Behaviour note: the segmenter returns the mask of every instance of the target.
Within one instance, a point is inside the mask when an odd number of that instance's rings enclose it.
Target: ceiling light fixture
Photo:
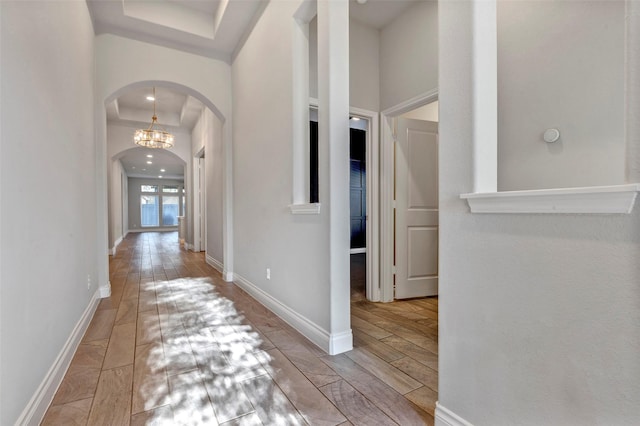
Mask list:
[[[163,169],[160,169],[161,172],[165,172],[167,170]]]
[[[152,161],[148,161],[145,163],[149,164],[153,164],[153,162]]]
[[[156,113],[155,88],[154,86],[153,91],[154,100],[153,103],[153,112],[152,121],[148,129],[137,129],[134,135],[134,142],[138,145],[150,148],[163,148],[165,149],[173,147],[174,143],[174,136],[166,131],[158,125]],[[154,130],[154,125],[157,127]]]
[[[147,154],[146,157],[149,158],[153,158],[153,155],[151,154]]]
[[[145,98],[149,101],[155,101],[155,97],[150,95]]]

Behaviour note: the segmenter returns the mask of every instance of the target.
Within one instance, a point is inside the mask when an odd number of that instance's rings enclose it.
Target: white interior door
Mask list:
[[[438,295],[438,123],[417,120],[397,118],[397,137],[395,153],[395,194],[396,198],[395,237],[395,299]]]

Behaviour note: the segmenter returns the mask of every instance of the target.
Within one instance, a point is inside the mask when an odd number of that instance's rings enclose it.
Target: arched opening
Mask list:
[[[170,81],[144,80],[128,84],[107,95],[98,109],[97,167],[98,181],[105,183],[98,188],[99,206],[99,232],[107,246],[109,254],[113,254],[119,242],[128,232],[148,229],[161,230],[177,229],[176,212],[185,217],[185,233],[182,237],[186,248],[194,251],[205,251],[207,241],[215,240],[205,254],[207,261],[222,272],[226,280],[231,278],[230,221],[230,183],[230,132],[225,124],[226,118],[215,104],[199,91],[183,84]],[[176,145],[170,150],[158,150],[133,146],[132,136],[135,128],[148,127],[152,115],[132,110],[132,105],[123,105],[119,111],[118,101],[133,93],[137,93],[155,87],[159,92],[174,93],[184,101],[182,107],[172,113],[159,109],[159,123],[176,133]],[[133,159],[137,156],[156,156],[146,159],[149,164],[163,158],[181,169],[165,176],[159,170],[170,169],[153,164],[154,169],[144,173]],[[152,222],[142,223],[142,197],[159,204],[148,207],[157,212]],[[133,177],[136,187],[157,189],[159,194],[130,194],[128,185]],[[108,283],[108,258],[102,255],[103,251],[99,248],[98,259],[104,273],[102,282]],[[116,123],[113,119],[114,104],[118,118],[123,111],[129,116]],[[101,286],[102,297],[110,295],[110,287]],[[162,183],[142,182],[141,178],[158,180],[163,179]],[[180,127],[180,123],[190,115],[190,125]],[[215,150],[217,155],[207,158],[203,152]],[[209,188],[204,187],[207,178],[213,180]],[[179,121],[166,125],[162,121],[162,113],[166,116],[165,122]],[[205,214],[207,205],[210,205],[211,215]],[[130,224],[131,215],[139,220]]]
[[[108,194],[109,206],[108,217],[110,255],[115,255],[118,246],[129,232],[138,232],[164,230],[176,230],[180,221],[186,221],[187,193],[185,189],[185,181],[188,163],[170,150],[155,150],[139,147],[131,147],[111,154],[107,170],[108,176]],[[187,235],[180,235],[181,243]]]

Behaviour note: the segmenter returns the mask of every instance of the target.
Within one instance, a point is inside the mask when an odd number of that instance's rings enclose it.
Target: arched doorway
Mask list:
[[[220,252],[216,263],[226,280],[232,280],[231,229],[231,181],[231,149],[230,132],[224,115],[210,99],[191,87],[178,83],[167,81],[144,80],[128,84],[106,96],[98,111],[101,116],[97,120],[98,133],[96,143],[98,194],[98,227],[100,244],[98,258],[101,287],[101,294],[104,298],[110,294],[108,279],[108,258],[102,255],[105,244],[111,251],[117,238],[114,234],[114,226],[120,225],[123,229],[124,214],[122,202],[117,205],[113,205],[114,196],[118,195],[122,198],[122,185],[120,189],[115,188],[113,172],[114,162],[119,163],[119,170],[125,174],[120,161],[126,153],[136,149],[130,137],[120,137],[115,146],[110,146],[109,127],[107,116],[113,102],[130,92],[155,87],[182,94],[202,106],[202,118],[215,123],[217,131],[216,140],[223,154],[219,156],[220,161],[216,166],[219,170],[219,190],[215,193],[220,206],[220,213],[217,218],[220,223]],[[194,179],[198,178],[196,173],[198,162],[194,155],[202,156],[202,149],[192,147],[190,132],[184,138],[186,142],[171,155],[183,164],[185,197],[189,202],[181,211],[188,211],[187,219],[190,235],[193,236],[193,224],[200,219],[192,214],[194,210],[191,201],[195,198],[193,194]],[[138,125],[137,127],[147,127],[151,114],[148,118],[140,117],[141,121],[147,120],[147,126]],[[120,222],[112,220],[120,214]],[[167,154],[171,151],[161,150]],[[191,243],[190,248],[195,248]]]
[[[129,232],[137,232],[176,229],[179,216],[185,216],[186,212],[188,194],[185,188],[187,164],[180,156],[168,150],[156,150],[140,147],[130,147],[120,151],[115,146],[116,153],[110,152],[110,158],[107,170],[108,177],[109,233],[109,246],[111,255],[115,255],[118,245]],[[140,190],[144,188],[157,192],[145,194]],[[130,144],[128,133],[125,137]]]

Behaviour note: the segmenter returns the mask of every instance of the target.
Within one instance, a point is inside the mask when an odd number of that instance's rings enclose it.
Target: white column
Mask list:
[[[625,93],[626,113],[625,120],[626,160],[626,176],[627,182],[632,183],[640,182],[640,2],[635,0],[627,0],[626,5],[626,13],[625,74]]]
[[[232,167],[233,163],[232,150],[233,143],[232,138],[232,120],[230,112],[222,124],[223,128],[222,132],[223,138],[222,154],[223,156],[223,231],[223,260],[224,266],[223,275],[223,279],[228,282],[232,282],[234,278],[234,248],[233,225],[233,171]]]
[[[327,190],[320,189],[321,202],[328,201],[329,226],[330,342],[329,350],[332,355],[352,349],[352,336],[350,326],[350,275],[349,240],[350,236],[349,203],[349,57],[349,0],[318,0],[318,91],[319,113],[319,144],[328,147],[329,183]]]
[[[473,50],[473,102],[474,106],[473,127],[473,158],[474,192],[497,192],[497,41],[496,0],[473,0],[472,30]]]
[[[97,248],[96,253],[97,275],[98,283],[101,297],[108,297],[112,294],[109,279],[108,254],[109,248],[108,227],[108,210],[109,206],[108,199],[107,168],[108,157],[107,148],[106,112],[103,98],[96,101],[96,107],[94,117],[95,129],[96,165],[96,195],[97,199],[96,214],[96,244]]]
[[[293,58],[292,62],[293,68],[293,112],[292,123],[293,185],[292,204],[304,204],[309,202],[309,72],[309,20],[293,19],[292,38]]]

